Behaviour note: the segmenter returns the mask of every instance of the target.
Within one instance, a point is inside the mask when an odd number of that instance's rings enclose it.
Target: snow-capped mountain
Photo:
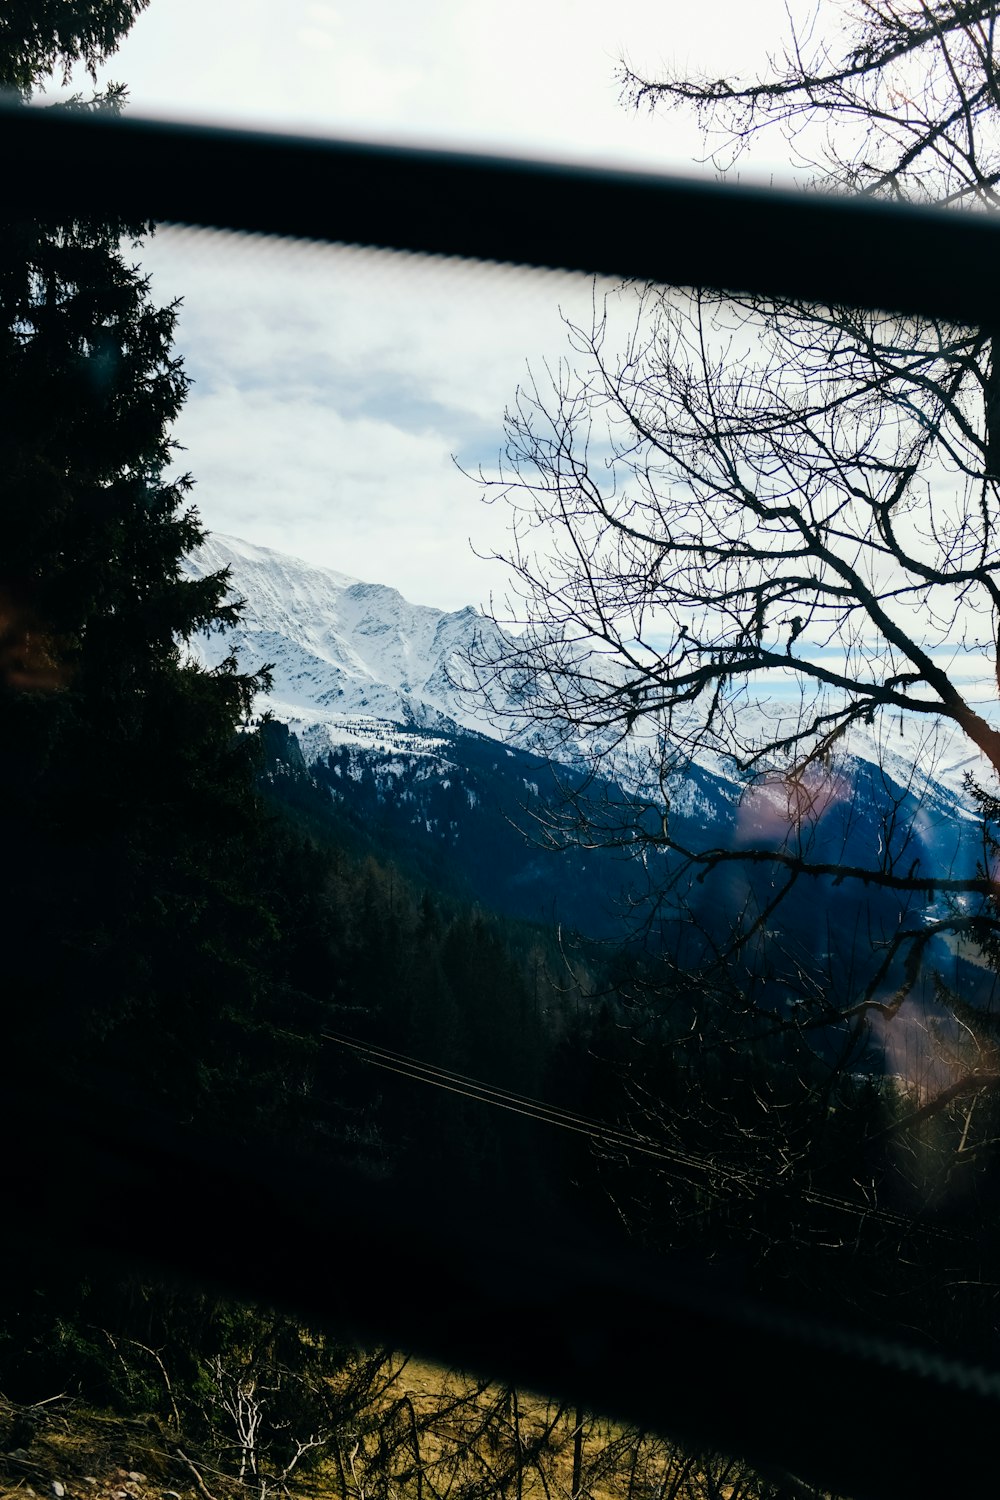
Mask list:
[[[496,625],[470,606],[455,613],[410,603],[391,587],[370,583],[230,536],[214,533],[188,558],[187,567],[195,577],[229,567],[233,593],[244,600],[243,622],[232,632],[199,640],[192,648],[201,661],[213,666],[235,647],[246,669],[273,663],[273,688],[266,706],[297,735],[308,762],[335,745],[389,748],[403,737],[410,751],[420,753],[422,732],[473,731],[524,750],[541,749],[541,736],[513,714],[492,719],[482,699],[456,685],[469,682],[465,658],[470,649],[490,651],[502,641]],[[985,775],[985,766],[959,732],[944,725],[929,731],[918,715],[870,729],[857,727],[844,747],[850,758],[877,770],[918,798],[945,803],[950,813],[961,815],[965,771]],[[715,785],[729,787],[729,800],[740,795],[740,778],[719,754],[703,754],[697,764]],[[753,741],[756,716],[769,715],[765,738],[776,736],[775,709],[746,705],[741,711],[741,738]],[[556,757],[572,763],[578,760],[571,738],[557,748],[554,733],[550,744]],[[628,755],[621,755],[612,763],[620,780],[629,778]],[[670,790],[676,807],[685,789]]]
[[[192,647],[200,660],[213,666],[234,648],[246,670],[273,663],[273,687],[266,706],[297,735],[308,760],[342,743],[375,746],[405,729],[411,748],[419,748],[420,731],[475,730],[498,738],[498,731],[455,684],[463,679],[462,656],[478,640],[496,638],[496,627],[471,607],[453,613],[409,603],[395,589],[361,580],[216,532],[190,556],[187,567],[195,577],[229,567],[233,593],[245,601],[242,624],[224,636],[202,638]]]
[[[185,564],[196,577],[228,567],[234,595],[244,601],[242,624],[228,633],[199,639],[191,648],[206,665],[214,665],[235,648],[245,669],[273,664],[273,687],[265,706],[293,731],[310,766],[339,746],[382,757],[430,757],[445,771],[444,747],[457,736],[479,735],[526,753],[544,749],[541,733],[513,710],[493,719],[481,697],[469,690],[468,652],[489,654],[504,642],[496,625],[470,606],[454,613],[408,602],[396,589],[355,578],[234,537],[213,533]],[[973,817],[962,783],[967,769],[983,776],[985,768],[960,733],[946,725],[929,732],[917,716],[853,730],[838,769],[840,795],[854,805],[906,796],[916,837],[933,843]],[[743,779],[721,755],[707,753],[670,787],[671,816],[729,827],[729,836],[760,836],[758,813],[771,819],[768,802],[745,798]],[[627,787],[642,788],[641,741],[633,737],[632,751],[623,748],[603,765],[603,773]],[[775,737],[780,707],[747,704],[741,711],[741,737],[755,739],[755,715],[768,718],[761,738]],[[552,730],[549,745],[555,759],[580,767],[579,745]]]
[[[671,834],[689,849],[779,840],[789,830],[787,789],[780,780],[748,794],[745,780],[720,755],[699,757],[670,788],[667,805],[653,777],[644,795],[641,776],[623,755],[607,761],[587,792],[596,824],[610,833],[607,850],[569,840],[566,852],[546,855],[539,845],[539,830],[558,828],[566,787],[584,784],[578,745],[552,737],[553,766],[539,755],[530,720],[490,716],[480,698],[456,685],[470,678],[464,660],[470,649],[501,646],[498,628],[471,607],[453,613],[410,603],[395,591],[234,538],[214,533],[187,561],[194,576],[229,568],[233,595],[245,602],[238,628],[194,642],[191,650],[207,665],[215,665],[235,648],[245,670],[273,663],[273,690],[261,705],[296,736],[311,777],[331,810],[365,835],[426,865],[429,880],[455,874],[478,901],[512,914],[536,917],[541,913],[591,932],[611,931],[619,913],[657,872],[645,862],[613,849],[615,829],[641,823],[655,834],[668,814]],[[971,873],[976,859],[976,820],[961,787],[970,749],[960,736],[927,739],[921,726],[898,721],[855,734],[806,815],[813,859],[864,867],[889,857],[905,868]],[[792,901],[794,923],[804,936],[845,898],[835,882],[821,901]],[[740,729],[752,740],[755,713],[767,718],[770,733],[780,706],[748,708]],[[897,922],[896,902],[887,898],[880,921]],[[857,915],[852,908],[836,918],[849,930]],[[830,944],[816,932],[807,940],[819,951]]]

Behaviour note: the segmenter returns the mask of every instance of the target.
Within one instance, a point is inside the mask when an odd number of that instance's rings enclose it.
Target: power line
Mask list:
[[[656,1149],[648,1138],[567,1109],[487,1083],[468,1075],[441,1067],[379,1045],[336,1034],[323,1032],[323,1038],[371,1055],[369,1061],[379,1056],[389,1063],[404,1065],[414,1070],[413,1076],[428,1075],[428,1082],[437,1077],[455,1084],[464,1084],[499,1101],[509,1101],[512,1106],[526,1106],[540,1118],[544,1117],[554,1124],[566,1122],[568,1127],[579,1127],[590,1133],[596,1132],[607,1138],[615,1138],[632,1147],[650,1152]],[[700,1164],[700,1158],[688,1157],[691,1164]],[[672,1156],[679,1159],[683,1154],[673,1150]]]
[[[709,1188],[717,1190],[720,1183],[737,1185],[744,1194],[763,1196],[776,1187],[758,1172],[734,1170],[719,1163],[651,1142],[649,1138],[493,1085],[357,1038],[323,1032],[321,1038],[351,1051],[368,1065],[457,1095],[580,1135],[604,1145],[637,1152],[661,1163],[665,1170],[695,1172],[714,1179]],[[906,1230],[951,1240],[969,1240],[972,1236],[924,1221],[917,1221],[891,1209],[858,1203],[808,1187],[799,1190],[803,1202]]]
[[[736,1174],[711,1166],[700,1159],[662,1147],[651,1146],[643,1137],[616,1129],[529,1098],[511,1093],[467,1076],[450,1072],[366,1043],[328,1033],[321,1033],[323,1038],[354,1051],[368,1064],[413,1080],[430,1084],[452,1093],[607,1143],[619,1144],[661,1160],[687,1165],[697,1170],[713,1170],[737,1178]]]

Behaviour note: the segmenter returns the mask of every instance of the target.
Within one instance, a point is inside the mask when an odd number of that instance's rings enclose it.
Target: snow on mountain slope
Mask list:
[[[501,640],[497,627],[471,607],[453,613],[410,603],[392,588],[358,579],[216,532],[185,563],[194,577],[229,567],[233,593],[245,601],[243,621],[235,630],[191,643],[195,656],[212,666],[235,648],[247,670],[272,662],[274,685],[266,706],[297,735],[310,762],[336,743],[387,753],[441,754],[441,732],[474,731],[523,749],[541,750],[540,736],[529,723],[491,722],[481,701],[455,685],[468,676],[462,657],[478,640],[489,647]],[[928,731],[926,718],[911,717],[853,731],[843,746],[849,760],[866,763],[947,817],[969,815],[962,781],[967,770],[988,781],[988,768],[959,731],[946,723]],[[705,752],[697,761],[726,802],[739,800],[741,779],[725,757]],[[747,704],[740,712],[740,733],[745,742],[776,736],[775,706]],[[622,747],[604,769],[632,784],[641,783],[642,736],[631,736],[631,755]],[[555,758],[576,762],[581,747],[570,738],[558,746],[555,725],[551,741]],[[675,809],[696,797],[696,782],[670,790]]]
[[[246,670],[273,663],[273,688],[266,705],[299,736],[308,760],[332,744],[347,742],[376,747],[399,735],[394,726],[406,726],[408,748],[420,750],[419,730],[474,730],[500,737],[454,683],[461,674],[461,654],[480,636],[496,636],[496,627],[471,607],[452,613],[408,603],[395,589],[363,581],[215,532],[188,559],[186,567],[194,577],[229,567],[233,593],[245,601],[242,624],[223,636],[201,637],[192,647],[198,659],[213,666],[235,648]]]

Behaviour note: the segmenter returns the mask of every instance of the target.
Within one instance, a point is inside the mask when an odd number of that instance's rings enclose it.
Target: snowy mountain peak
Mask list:
[[[330,568],[311,565],[276,550],[218,532],[209,533],[205,541],[190,557],[190,572],[200,575],[224,567],[237,565],[249,575],[274,576],[284,572],[295,573],[302,569],[329,579],[331,586],[340,589],[353,586],[368,587],[355,578]]]
[[[213,666],[235,648],[246,671],[273,663],[273,688],[266,705],[299,736],[308,760],[337,742],[373,743],[392,723],[418,730],[472,729],[495,734],[456,684],[463,654],[476,639],[497,629],[471,606],[452,613],[410,603],[394,588],[361,580],[233,537],[214,533],[187,559],[187,571],[196,578],[228,567],[233,597],[245,600],[241,625],[224,635],[199,639],[194,648],[198,659]]]

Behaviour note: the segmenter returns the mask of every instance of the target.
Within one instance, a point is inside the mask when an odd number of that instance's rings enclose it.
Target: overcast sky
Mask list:
[[[502,415],[527,371],[566,353],[560,310],[586,318],[593,287],[584,279],[192,232],[162,231],[141,256],[159,300],[183,297],[177,344],[195,383],[177,430],[207,525],[310,558],[367,580],[389,583],[417,602],[457,609],[503,587],[503,577],[472,554],[503,547],[504,515],[479,503],[480,491],[454,465],[493,464],[502,439]],[[530,0],[422,0],[386,0],[368,7],[300,0],[152,0],[105,74],[129,85],[132,113],[690,171],[704,150],[691,120],[626,112],[615,75],[621,56],[652,75],[671,63],[728,75],[752,71],[786,36],[785,6],[775,0]],[[780,141],[774,158],[756,161],[751,174],[781,173]]]

